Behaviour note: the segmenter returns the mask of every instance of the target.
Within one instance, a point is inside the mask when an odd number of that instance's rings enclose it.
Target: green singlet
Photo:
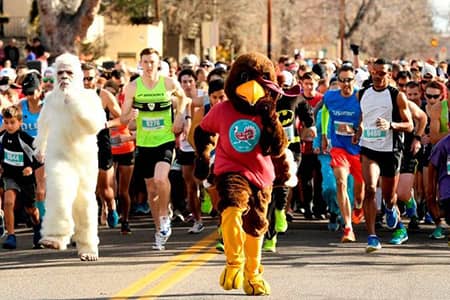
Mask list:
[[[441,102],[441,107],[440,126],[440,132],[443,133],[448,132],[448,124],[450,120],[449,120],[448,101],[449,100],[445,100]]]
[[[172,125],[173,125],[171,100],[166,90],[164,77],[160,76],[158,82],[154,88],[150,90],[144,84],[140,76],[136,81],[136,90],[134,100],[134,104],[150,104],[147,106],[152,107],[161,105],[164,109],[152,111],[148,111],[140,110],[136,122],[137,129],[136,132],[136,145],[142,147],[156,147],[175,140],[175,137],[172,131]]]

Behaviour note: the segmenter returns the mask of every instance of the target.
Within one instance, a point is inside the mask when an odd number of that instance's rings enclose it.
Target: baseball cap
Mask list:
[[[426,77],[425,76],[426,74],[430,74],[431,76],[429,77],[435,77],[436,75],[436,68],[430,64],[429,63],[425,63],[422,69],[422,76]]]
[[[25,95],[31,95],[33,94],[35,90],[39,88],[41,84],[40,81],[40,77],[36,72],[32,72],[25,75],[25,78],[23,79],[22,86],[22,93]]]

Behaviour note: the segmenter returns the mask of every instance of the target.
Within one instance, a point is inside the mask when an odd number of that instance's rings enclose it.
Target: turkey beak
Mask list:
[[[256,81],[255,80],[251,80],[239,85],[236,89],[236,91],[237,95],[248,101],[251,105],[254,105],[260,99],[265,96],[265,91],[263,87]]]

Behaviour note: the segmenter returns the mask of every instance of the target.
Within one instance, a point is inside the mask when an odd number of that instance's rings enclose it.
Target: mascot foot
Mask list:
[[[98,255],[95,253],[80,253],[79,256],[80,260],[83,261],[97,261],[98,259]]]
[[[258,275],[245,276],[243,284],[243,288],[246,294],[249,295],[261,296],[264,295],[269,295],[271,291],[269,284],[262,278],[262,274],[256,274]]]
[[[220,284],[224,290],[238,289],[242,286],[243,278],[243,273],[242,268],[238,267],[233,267],[227,266],[223,271],[220,276]]]
[[[43,246],[45,248],[59,250],[63,250],[67,249],[67,243],[63,240],[66,240],[64,238],[52,237],[42,237],[44,238],[40,239],[39,244]]]

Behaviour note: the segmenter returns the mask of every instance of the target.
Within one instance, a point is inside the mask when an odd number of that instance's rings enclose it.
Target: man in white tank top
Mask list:
[[[368,232],[368,244],[366,249],[368,253],[381,249],[381,245],[375,231],[375,221],[377,210],[375,195],[378,180],[381,176],[381,187],[386,206],[386,221],[388,228],[394,229],[393,237],[390,241],[391,244],[401,244],[408,239],[407,230],[401,222],[396,204],[397,197],[396,192],[399,178],[403,132],[410,132],[414,129],[412,119],[405,94],[390,86],[391,72],[391,65],[382,59],[378,59],[374,64],[372,73],[373,85],[360,92],[359,96],[362,113],[362,120],[357,134],[360,138],[362,167],[365,186],[365,197],[363,202],[366,225]]]

